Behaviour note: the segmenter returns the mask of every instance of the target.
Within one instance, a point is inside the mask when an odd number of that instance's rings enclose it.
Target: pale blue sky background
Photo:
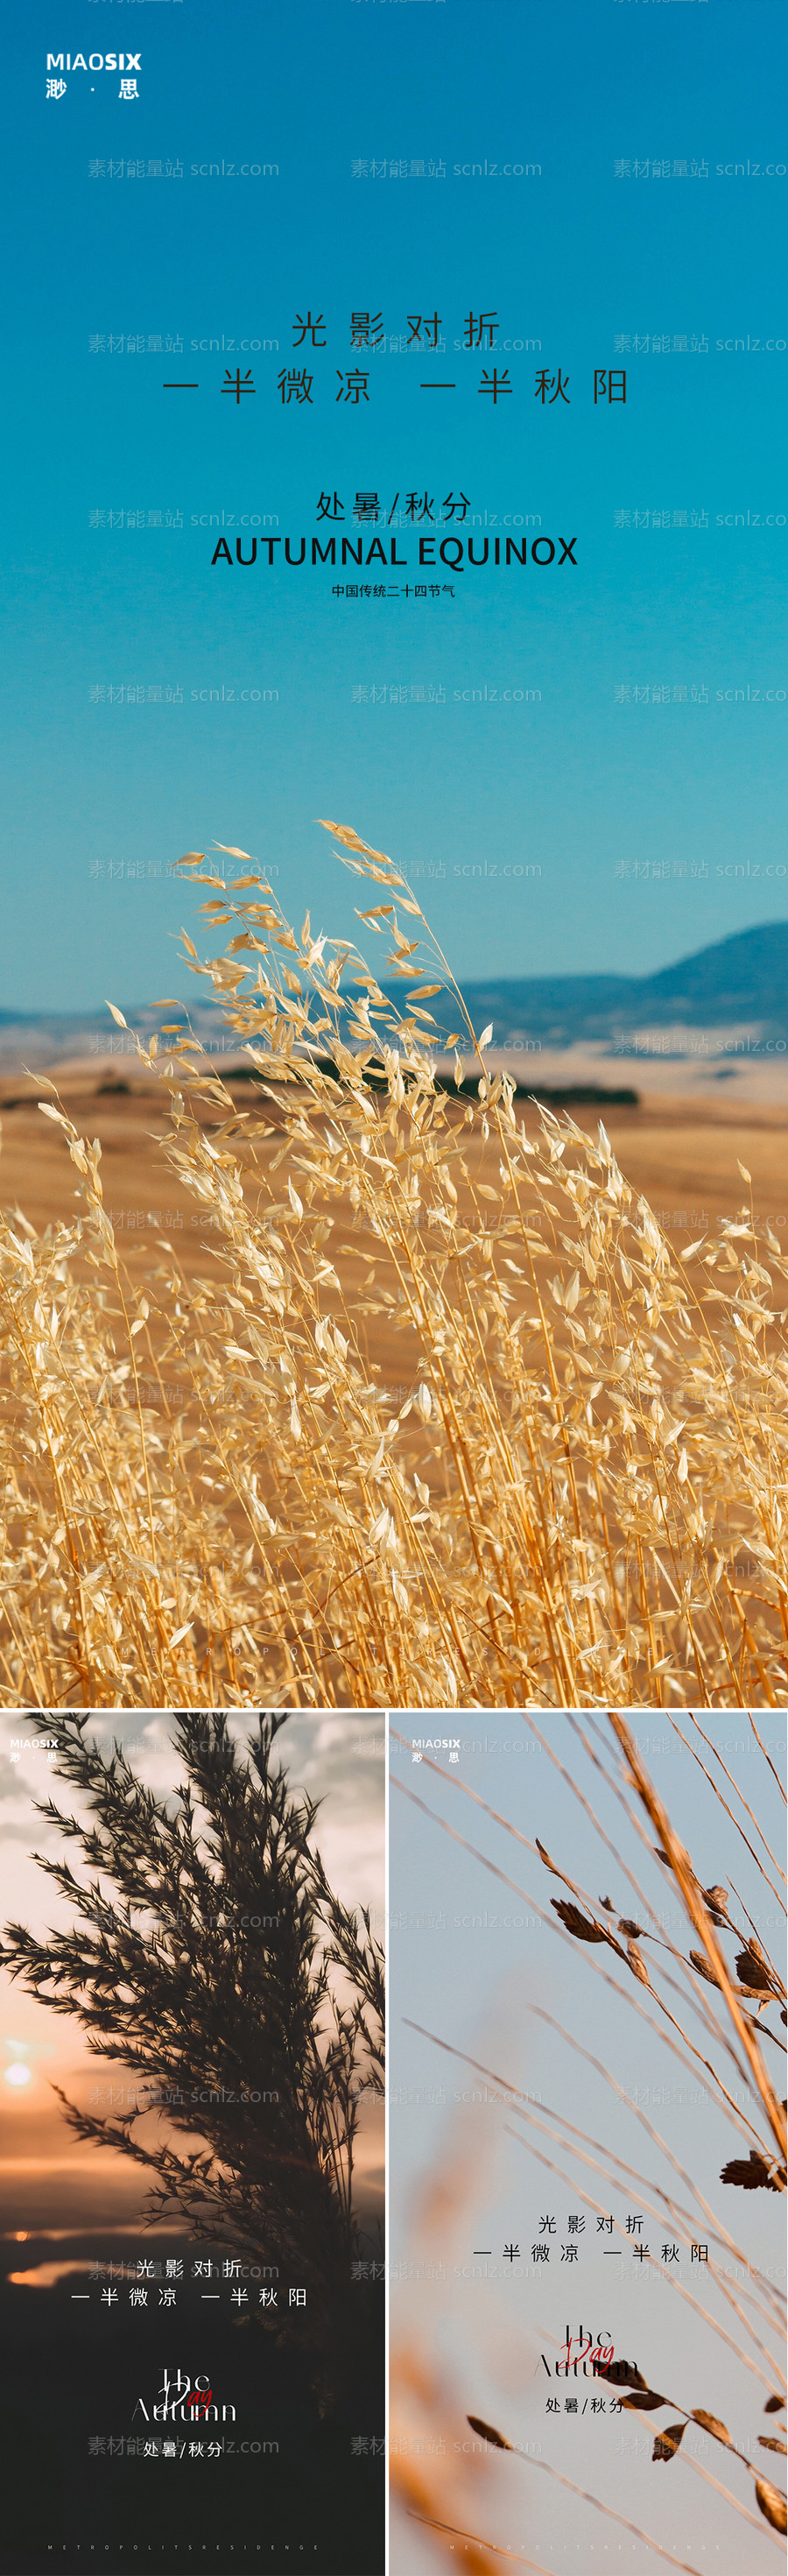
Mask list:
[[[512,1712],[392,1720],[406,1746],[392,1739],[390,1809],[390,2185],[393,2343],[419,2344],[444,2374],[448,2401],[420,2426],[461,2440],[470,2411],[541,2455],[697,2566],[728,2576],[769,2567],[773,2541],[742,2524],[682,2459],[652,2466],[653,2436],[674,2414],[568,2417],[565,2395],[592,2396],[591,2383],[549,2380],[542,2367],[583,2319],[674,2401],[718,2413],[768,2477],[785,2466],[757,2448],[757,2435],[775,2428],[762,2411],[768,2391],[667,2286],[660,2248],[675,2229],[599,2176],[485,2097],[485,2080],[407,2026],[413,2020],[536,2096],[537,2116],[550,2122],[551,2105],[686,2203],[690,2197],[628,2105],[528,2007],[538,2003],[604,2064],[696,2179],[735,2239],[784,2292],[784,2210],[778,2197],[721,2186],[721,2164],[749,2149],[702,2091],[701,2070],[682,2068],[626,2001],[632,1991],[656,2022],[656,2009],[611,1959],[612,1990],[594,1970],[603,1953],[546,1929],[532,1909],[567,1893],[537,1859],[453,1785],[460,1780],[547,1851],[575,1884],[656,1930],[660,1916],[684,1954],[695,1945],[667,1873],[648,1855],[587,1755],[570,1716],[551,1714],[533,1720],[551,1751],[538,1744],[527,1716]],[[443,2494],[444,2517],[558,2570],[619,2563],[648,2576],[653,2555],[534,2469],[490,2454],[477,2460],[468,2489],[450,2480]],[[631,1721],[651,1775],[704,1882],[736,1887],[778,1963],[784,1962],[784,1917],[696,1765],[657,1712]],[[742,1713],[700,1717],[782,1859],[785,1810]],[[426,2535],[400,2515],[392,2563],[397,2576],[429,2576],[436,2562]],[[645,1918],[619,1864],[602,1847],[570,1783],[579,1785],[657,1912]],[[596,2217],[577,2190],[622,2222],[640,2212],[652,2263],[635,2258],[625,2233],[597,2234]],[[685,2447],[746,2502],[744,2472],[694,2430]],[[675,2276],[739,2334],[706,2269],[683,2253]],[[460,1739],[451,1785],[414,1759],[410,1745],[431,1738]],[[758,1728],[784,1777],[785,1716],[766,1712]],[[519,1897],[441,1829],[441,1818],[526,1892]],[[570,2211],[585,2218],[577,2264],[561,2263]],[[555,2217],[548,2265],[531,2266],[531,2248],[545,2216]],[[521,2142],[526,2135],[576,2183],[557,2180]],[[782,2095],[785,2058],[764,2042],[773,2082]],[[559,2393],[561,2415],[546,2416],[546,2395]],[[430,1758],[450,1773],[449,1752],[434,1750]],[[505,2261],[504,2244],[519,2243],[521,2260]],[[705,2046],[698,2016],[684,2026]],[[699,2218],[692,2236],[708,2242],[708,2226]],[[745,2089],[727,2064],[734,2097]],[[427,1805],[423,1814],[398,1783]]]
[[[784,290],[787,177],[717,176],[718,162],[784,166],[785,9],[773,0],[349,0],[32,1],[7,25],[4,90],[13,251],[7,283],[5,908],[0,1008],[61,1009],[191,990],[171,944],[187,900],[166,872],[181,850],[227,839],[273,863],[284,908],[342,932],[352,925],[353,890],[313,818],[333,813],[409,866],[461,974],[651,969],[747,923],[784,916],[784,745],[788,684],[782,593],[788,514],[782,443],[787,355],[762,344],[788,335]],[[577,567],[458,573],[454,599],[335,600],[327,569],[210,568],[217,532],[190,523],[204,513],[271,513],[282,537],[314,534],[318,493],[337,490],[349,516],[357,490],[467,495],[476,514],[538,513],[544,534],[576,538]],[[458,390],[426,395],[413,351],[369,356],[369,406],[335,402],[353,308],[369,308],[397,335],[413,310],[444,316],[447,359],[424,364]],[[513,388],[496,406],[477,389],[486,353],[452,350],[469,310],[498,312],[500,337],[541,339],[541,354],[495,353]],[[117,75],[71,73],[62,99],[45,99],[46,52],[139,50],[138,99],[121,101]],[[276,376],[295,364],[293,316],[325,314],[312,406],[280,403]],[[191,338],[278,339],[279,351],[251,357],[256,392],[238,404],[221,393],[224,356],[190,352]],[[593,409],[593,369],[615,361],[615,334],[649,341],[627,357],[627,405]],[[274,161],[278,179],[191,178],[191,163]],[[454,178],[454,163],[539,163],[540,178]],[[570,406],[534,399],[538,365],[569,378]],[[617,877],[617,865],[648,859],[686,870],[665,879]],[[135,159],[183,162],[184,178],[126,177]],[[391,160],[445,163],[446,178],[389,177]],[[147,353],[155,334],[183,337],[183,359]],[[124,511],[123,528],[89,528],[90,510]],[[89,178],[89,160],[124,161],[124,177]],[[352,178],[353,159],[386,164],[386,177]],[[123,338],[123,351],[89,353],[89,335]],[[197,393],[164,393],[171,375],[198,379]],[[648,526],[615,527],[620,510],[650,514]],[[418,533],[398,543],[413,581]],[[750,336],[762,349],[717,350],[716,341]],[[124,690],[123,701],[90,702],[90,688]],[[464,876],[487,857],[499,877]],[[617,179],[616,158],[649,172]],[[623,685],[650,695],[617,704]]]

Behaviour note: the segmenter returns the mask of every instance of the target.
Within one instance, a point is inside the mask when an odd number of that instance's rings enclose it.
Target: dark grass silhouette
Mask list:
[[[331,1890],[314,1837],[317,1806],[307,1795],[295,1796],[273,1748],[285,1716],[261,1715],[244,1753],[232,1739],[224,1712],[181,1711],[172,1732],[181,1785],[164,1801],[138,1781],[119,1744],[107,1756],[90,1736],[88,1715],[42,1713],[33,1722],[57,1740],[56,1774],[80,1790],[90,1816],[79,1822],[49,1800],[37,1810],[75,1845],[86,1872],[78,1877],[66,1861],[39,1860],[76,1917],[72,1927],[38,1940],[21,1924],[10,1924],[0,1952],[10,1972],[53,2009],[79,2018],[93,2053],[125,2067],[133,2078],[132,2107],[108,2119],[85,2112],[60,2095],[75,2135],[133,2157],[150,2179],[149,2221],[188,2223],[189,2233],[306,2286],[307,2309],[264,2311],[254,2321],[281,2342],[296,2340],[323,2417],[345,2416],[375,2360],[375,2285],[356,2272],[364,2244],[354,2185],[354,2152],[362,2093],[383,2090],[383,1957],[365,1910],[360,1920]]]

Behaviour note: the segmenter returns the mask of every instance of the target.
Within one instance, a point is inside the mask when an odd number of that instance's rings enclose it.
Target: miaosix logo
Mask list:
[[[47,72],[85,70],[98,71],[102,70],[128,72],[139,71],[141,67],[141,54],[116,53],[102,54],[92,54],[87,58],[80,53],[73,57],[69,54],[48,52],[46,60]]]

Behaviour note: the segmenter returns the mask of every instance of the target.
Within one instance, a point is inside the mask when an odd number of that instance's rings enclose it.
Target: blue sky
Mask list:
[[[34,0],[7,32],[8,162],[18,219],[8,321],[6,906],[0,1008],[65,1009],[191,990],[173,942],[188,900],[166,872],[181,851],[226,839],[264,858],[286,911],[342,933],[353,927],[352,890],[314,818],[334,814],[405,864],[460,974],[646,971],[786,907],[783,813],[788,671],[781,597],[788,503],[779,439],[788,357],[785,303],[784,10],[771,0],[424,0],[136,0]],[[312,545],[320,492],[338,493],[351,537],[356,490],[376,490],[385,520],[396,494],[468,495],[477,553],[519,513],[557,543],[555,563],[419,568],[420,525],[370,528],[409,561],[388,576],[408,598],[333,597],[341,569],[284,566],[210,564],[221,529],[191,524],[213,514],[268,514],[270,532]],[[414,350],[351,351],[350,312],[381,313],[385,335],[407,335],[409,313],[441,314],[446,350],[422,363],[457,389],[426,394]],[[46,99],[46,54],[138,50],[137,99],[121,100],[117,74],[72,71],[61,99]],[[302,366],[293,317],[325,315],[310,404],[280,401],[278,372]],[[278,340],[278,350],[243,353],[256,390],[236,403],[221,382],[241,353],[191,351],[191,341]],[[454,348],[470,311],[498,314],[496,340],[541,340],[541,351]],[[627,402],[593,406],[594,368],[627,366]],[[191,177],[192,163],[275,163],[278,177]],[[492,164],[537,164],[541,176],[454,176],[454,164]],[[367,367],[369,403],[336,402],[338,376]],[[509,367],[512,391],[495,402],[479,389],[483,367]],[[536,368],[562,373],[570,401],[536,399]],[[127,161],[183,163],[183,177],[127,177]],[[414,597],[418,577],[454,581],[455,596]],[[89,162],[124,164],[124,176],[89,177]],[[148,352],[147,339],[171,336],[183,353]],[[164,392],[171,376],[198,380],[198,392]],[[558,539],[575,541],[576,566],[558,563]],[[123,514],[123,526],[90,526],[91,512]],[[414,160],[447,174],[411,177]]]

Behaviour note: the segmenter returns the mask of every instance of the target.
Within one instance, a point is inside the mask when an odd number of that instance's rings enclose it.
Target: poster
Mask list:
[[[379,2576],[386,2478],[393,2480],[392,2576],[508,2552],[560,2570],[579,2546],[574,2497],[535,2521],[507,2443],[558,2472],[558,2421],[516,2412],[533,2329],[505,2325],[522,2283],[581,2261],[595,2294],[617,2262],[589,2221],[612,2217],[631,2282],[674,2279],[628,2246],[626,2197],[518,2200],[511,2140],[484,2201],[475,2173],[500,2119],[440,2121],[439,2046],[478,2053],[519,1951],[476,1940],[470,1854],[399,1795],[484,1799],[532,1840],[529,1786],[626,1710],[691,1845],[695,1811],[674,1729],[702,1724],[772,1799],[751,1721],[779,1770],[785,1723],[788,856],[785,847],[785,9],[775,0],[104,0],[32,0],[7,29],[8,274],[5,865],[0,995],[0,1698],[8,1731],[7,1917],[45,1943],[29,1801],[84,1722],[102,1760],[116,1738],[172,1821],[185,1725],[237,1750],[264,1722],[301,1795],[323,1796],[340,1904],[382,1929],[382,1744],[391,1743],[397,2070],[388,2148],[395,2203],[396,2429],[384,2417],[378,2061],[365,2033],[379,1957],[322,1915],[344,2038],[316,2037],[317,2092],[360,2047],[356,2215],[314,2344],[299,2346],[301,2274],[283,2263],[289,2338],[247,2337],[242,2288],[279,2290],[261,2274],[201,2288],[192,2225],[159,2227],[163,2276],[141,2274],[142,2165],[70,2127],[42,2088],[59,2066],[89,2115],[85,2056],[47,2058],[64,2026],[23,1981],[36,1956],[10,1934],[4,2312],[13,2339],[11,2452],[28,2466],[3,2539],[10,2576],[100,2551],[125,2567],[132,2495],[141,2551],[164,2564],[316,2561],[316,2576]],[[734,2525],[702,2478],[729,2474],[709,2425],[668,2440],[654,2382],[615,2399],[615,2440],[642,2443],[651,2399],[661,2452],[622,2448],[606,2496],[639,2526],[646,2468],[676,2554],[697,2558],[701,2486],[731,2569],[780,2529],[757,2496],[781,2461],[725,2379],[700,2411],[740,2430]],[[617,1883],[591,1934],[556,1916],[567,1955],[645,1991],[658,1923],[678,1943],[691,1882],[661,1912],[651,1870],[645,1927]],[[502,2272],[484,2316],[485,2365],[461,2387],[477,2284],[446,2305],[421,2203],[446,2235],[467,2221]],[[79,2448],[130,2439],[172,2396],[178,2409],[235,2408],[207,2440],[281,2442],[280,2453],[164,2454]],[[634,2311],[545,2310],[544,2373],[586,2337],[645,2377]],[[705,1971],[682,1952],[690,2011],[712,2013],[718,1923],[702,1887],[729,1886],[728,1824],[692,1898]],[[772,2163],[746,2203],[768,2316],[777,2280]],[[782,1978],[778,1929],[749,1879],[738,1956]],[[46,2506],[28,2510],[38,2354],[54,2430]],[[146,2286],[182,2300],[187,2355],[155,2350]],[[551,2100],[552,2056],[533,2078],[518,1996],[504,2077]],[[768,2059],[776,1987],[732,1996]],[[192,2146],[232,2172],[233,2139],[204,2121]],[[271,1987],[266,1947],[246,1967],[251,2019]],[[543,1912],[508,1928],[535,1975]],[[452,1941],[429,1920],[439,1851]],[[145,2463],[177,2501],[137,2508]],[[104,2324],[119,2356],[117,2381],[96,2378]],[[575,2111],[586,2122],[601,2078],[585,2067]],[[202,2302],[224,2303],[206,2364]],[[186,1983],[200,2032],[199,1955]],[[266,2153],[264,2083],[251,2134]]]
[[[250,1720],[209,1712],[5,1720],[3,1754],[2,2144],[3,2568],[9,2576],[39,2576],[49,2567],[161,2568],[311,2567],[316,2576],[382,2576],[385,2557],[385,2429],[382,1948],[384,1761],[377,1721],[359,1715]]]
[[[465,2564],[484,2576],[505,2564],[562,2572],[620,2552],[638,2574],[662,2562],[698,2573],[712,2557],[722,2576],[769,2561],[784,2523],[784,2146],[780,2142],[785,2003],[784,1828],[785,1725],[772,1717],[497,1713],[438,1724],[432,1716],[394,1720],[391,1737],[390,2410],[391,2564],[404,2576]]]
[[[784,1700],[783,1537],[774,1506],[785,1442],[785,967],[783,505],[784,10],[766,0],[291,0],[81,0],[68,26],[35,4],[9,31],[16,250],[9,288],[18,359],[7,406],[10,465],[7,887],[0,1028],[9,1388],[23,1442],[8,1462],[16,1516],[2,1686],[13,1699],[99,1704],[579,1705],[588,1697]]]

